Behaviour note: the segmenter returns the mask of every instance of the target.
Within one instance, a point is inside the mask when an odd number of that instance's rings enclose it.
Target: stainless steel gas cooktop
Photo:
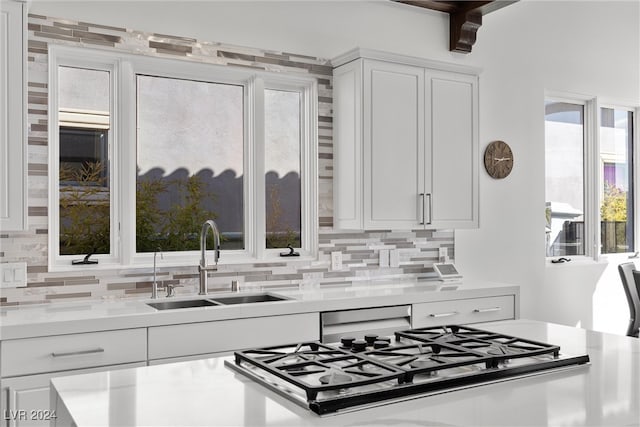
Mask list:
[[[589,362],[589,355],[571,356],[561,354],[559,346],[460,325],[445,325],[396,332],[392,338],[367,335],[361,339],[354,337],[343,337],[340,343],[328,344],[313,342],[246,350],[235,352],[235,360],[225,362],[227,366],[320,415],[362,408],[383,403],[450,391],[457,389],[583,365]]]

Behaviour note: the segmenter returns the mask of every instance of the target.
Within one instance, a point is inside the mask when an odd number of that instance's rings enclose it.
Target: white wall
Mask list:
[[[574,325],[622,333],[626,330],[627,306],[615,266],[621,258],[611,257],[612,268],[591,261],[562,265],[546,264],[544,256],[544,90],[594,95],[640,105],[640,4],[636,2],[544,2],[522,1],[485,17],[476,46],[469,58],[484,67],[481,84],[481,144],[494,139],[503,139],[512,145],[515,158],[514,172],[501,183],[481,173],[481,229],[472,231],[461,231],[456,234],[456,259],[467,270],[484,277],[522,284],[523,315]]]
[[[480,137],[482,151],[491,140],[502,139],[511,145],[515,158],[515,169],[507,179],[496,181],[481,171],[480,194],[480,229],[456,232],[456,260],[465,275],[522,285],[522,317],[532,317],[620,332],[624,327],[624,316],[620,314],[626,308],[617,273],[606,265],[590,262],[568,266],[549,266],[545,264],[544,211],[544,90],[550,90],[588,94],[640,104],[640,3],[636,1],[521,1],[484,17],[472,54],[465,55],[448,52],[448,19],[446,15],[386,1],[208,2],[135,2],[60,2],[35,0],[30,6],[33,13],[240,45],[285,51],[329,58],[359,46],[472,65],[481,66]]]

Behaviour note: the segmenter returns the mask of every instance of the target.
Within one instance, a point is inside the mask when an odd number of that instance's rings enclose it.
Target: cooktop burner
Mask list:
[[[339,344],[327,344],[312,342],[247,350],[235,352],[235,362],[226,361],[226,365],[321,415],[351,408],[357,408],[383,401],[405,399],[414,395],[431,394],[588,363],[589,355],[569,356],[561,354],[559,346],[460,325],[444,325],[396,332],[392,339],[368,335],[363,339],[344,337]]]

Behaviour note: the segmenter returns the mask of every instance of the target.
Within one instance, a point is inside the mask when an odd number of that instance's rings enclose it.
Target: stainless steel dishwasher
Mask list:
[[[411,327],[411,305],[402,305],[398,306],[380,307],[324,312],[321,313],[321,331],[322,343],[335,342],[339,341],[341,337],[351,336],[357,339],[361,339],[366,334],[377,334],[381,336],[388,335],[396,331],[410,329]]]

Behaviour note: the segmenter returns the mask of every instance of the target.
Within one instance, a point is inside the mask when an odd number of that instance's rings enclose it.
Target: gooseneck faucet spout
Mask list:
[[[207,295],[207,275],[208,271],[216,271],[220,252],[220,235],[216,223],[212,220],[208,220],[203,223],[200,236],[200,243],[201,259],[198,267],[200,278],[198,295]],[[215,244],[214,259],[215,265],[212,266],[208,266],[206,260],[206,243],[208,231],[210,228],[214,236],[214,246]]]

